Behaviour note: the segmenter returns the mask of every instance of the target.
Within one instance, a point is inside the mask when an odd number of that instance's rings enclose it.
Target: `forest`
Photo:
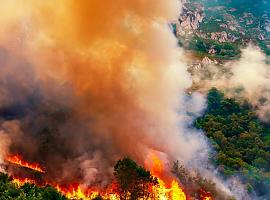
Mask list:
[[[260,121],[250,105],[246,102],[241,103],[241,104],[232,98],[226,98],[224,94],[213,87],[208,93],[207,102],[208,106],[203,116],[198,118],[195,122],[195,126],[200,129],[202,129],[210,140],[212,147],[215,151],[211,157],[212,162],[216,165],[219,170],[224,176],[229,177],[237,174],[247,185],[247,190],[251,193],[254,189],[257,193],[262,195],[267,192],[270,185],[270,126]]]

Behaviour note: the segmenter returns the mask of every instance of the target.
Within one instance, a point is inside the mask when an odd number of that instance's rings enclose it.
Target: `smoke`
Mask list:
[[[244,103],[248,102],[261,120],[267,123],[270,121],[270,90],[269,83],[270,79],[269,66],[269,57],[262,52],[257,46],[250,45],[242,50],[241,56],[238,60],[225,63],[218,65],[215,64],[205,65],[194,73],[193,82],[195,88],[198,87],[201,92],[207,92],[210,88],[215,87],[225,92],[225,95],[229,97],[236,98],[240,103]],[[225,183],[234,194],[242,199],[262,199],[269,195],[266,188],[263,184],[256,187],[256,194],[246,194],[244,187],[236,177],[234,177],[226,181]]]
[[[226,95],[237,98],[240,102],[246,100],[251,103],[260,118],[264,121],[269,122],[270,118],[270,86],[269,88],[270,74],[268,69],[269,67],[269,58],[258,48],[251,45],[246,48],[242,50],[241,56],[239,60],[226,63],[222,66],[211,65],[206,67],[207,68],[203,70],[208,72],[206,73],[198,72],[195,76],[195,84],[201,83],[202,90],[208,89],[212,87],[216,87],[222,90],[226,91]]]
[[[67,182],[81,181],[87,185],[95,184],[104,185],[109,183],[115,161],[124,156],[130,156],[143,165],[151,152],[156,152],[169,161],[177,160],[186,165],[196,168],[208,160],[208,147],[202,134],[190,128],[191,122],[204,108],[204,98],[198,94],[187,96],[185,91],[191,84],[182,50],[177,47],[177,41],[167,23],[178,17],[181,8],[178,1],[169,0],[136,0],[132,1],[120,0],[113,1],[85,0],[78,1],[72,0],[48,1],[34,0],[14,0],[8,1],[0,0],[1,23],[0,40],[0,72],[1,156],[7,153],[21,153],[25,159],[39,162],[46,170],[45,179],[50,181]]]
[[[234,65],[238,67],[231,68],[234,75],[232,81],[236,86],[240,87],[243,86],[244,90],[242,95],[255,107],[260,118],[266,121],[270,120],[269,110],[270,112],[270,89],[269,84],[270,78],[269,69],[268,71],[269,66],[267,63],[267,56],[258,49],[250,47],[244,50],[243,49],[243,54],[241,60]]]

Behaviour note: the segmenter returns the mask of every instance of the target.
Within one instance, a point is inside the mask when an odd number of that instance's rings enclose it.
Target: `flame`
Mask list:
[[[85,194],[82,190],[80,186],[71,187],[67,190],[64,188],[58,185],[57,187],[56,185],[56,189],[59,190],[57,191],[65,195],[67,198],[72,199],[92,199],[98,196],[99,193],[97,192],[92,191],[91,194]]]
[[[90,188],[89,188],[86,190],[82,190],[81,186],[78,184],[71,184],[67,186],[63,186],[58,184],[52,183],[47,182],[42,184],[38,184],[37,181],[31,179],[25,178],[13,178],[12,182],[18,186],[19,187],[23,186],[23,185],[28,183],[37,185],[41,187],[48,185],[54,188],[59,192],[64,195],[69,199],[76,199],[87,200],[91,200],[101,195],[102,199],[115,200],[120,200],[120,198],[118,194],[112,193],[105,193],[105,192],[101,194],[100,192],[93,190]]]
[[[172,180],[170,184],[166,184],[165,181],[160,178],[160,173],[161,175],[164,171],[164,164],[157,156],[153,154],[151,157],[152,164],[151,173],[155,176],[153,177],[157,178],[158,184],[154,186],[150,189],[152,194],[150,198],[143,198],[148,200],[152,199],[159,200],[187,200],[187,199],[186,195],[175,179]],[[100,192],[94,190],[90,188],[83,191],[80,185],[72,185],[68,187],[62,187],[58,185],[57,185],[55,186],[54,186],[57,190],[66,196],[71,199],[78,199],[89,200],[94,198],[100,196],[104,199],[115,200],[120,200],[120,196],[116,193],[112,192],[108,192],[108,191],[113,191],[112,186],[113,188],[113,184],[107,191],[107,192]]]
[[[73,199],[90,200],[100,196],[104,199],[113,200],[120,200],[120,196],[116,193],[108,192],[99,192],[91,189],[83,190],[79,184],[71,184],[68,186],[62,186],[58,184],[48,183],[42,185],[44,186],[49,185],[53,187],[59,192],[66,196],[69,199]],[[185,200],[187,199],[185,194],[182,190],[177,182],[178,181],[173,180],[170,187],[168,188],[163,180],[159,179],[158,178],[158,183],[160,183],[156,186],[153,186],[152,190],[152,197],[149,197],[148,200],[152,199],[161,200]],[[20,187],[27,183],[41,186],[34,180],[32,180],[27,178],[23,179],[15,178],[11,181],[14,183],[19,187]],[[209,199],[202,199],[205,200],[211,200]]]
[[[207,192],[202,189],[200,191],[200,199],[203,200],[213,200],[212,196],[210,192]]]
[[[13,183],[20,187],[27,183],[32,184],[36,184],[36,182],[37,181],[26,178],[23,179],[15,178],[12,180]]]
[[[56,188],[60,193],[64,194],[67,198],[71,199],[75,199],[90,200],[95,198],[99,196],[103,198],[102,199],[116,200],[120,200],[120,198],[118,194],[112,193],[101,193],[97,191],[89,189],[85,192],[83,192],[80,186],[76,187],[70,189],[72,190],[66,191],[64,190],[60,187]]]
[[[152,160],[151,173],[155,176],[160,176],[160,175],[164,170],[164,165],[162,161],[154,154],[151,154],[151,162]]]
[[[172,180],[170,187],[167,187],[164,181],[158,178],[157,179],[159,184],[157,186],[153,186],[154,196],[155,198],[153,199],[164,200],[185,200],[187,199],[185,194],[182,189],[179,185],[177,181],[176,180]]]
[[[182,189],[180,187],[177,181],[173,180],[171,186],[171,199],[174,200],[186,200],[186,196]]]
[[[49,183],[47,183],[43,185],[49,185],[53,187],[59,192],[66,196],[69,199],[73,199],[90,200],[100,196],[104,199],[115,200],[120,200],[120,198],[118,194],[114,193],[101,193],[97,191],[89,189],[85,191],[82,190],[80,185],[78,185],[72,184],[66,187]],[[172,187],[168,188],[165,186],[165,182],[160,179],[158,179],[159,185],[153,187],[153,196],[148,198],[148,200],[152,199],[161,200],[186,200],[186,196],[185,194],[179,186],[179,185],[175,180],[171,182],[171,186]],[[35,180],[27,179],[28,178],[23,179],[15,178],[11,181],[20,187],[27,183],[34,184],[38,185]]]
[[[59,192],[66,196],[67,198],[71,199],[75,199],[90,200],[95,198],[99,196],[103,199],[116,200],[120,200],[120,196],[116,193],[111,191],[115,191],[113,188],[113,184],[105,191],[100,192],[91,188],[83,189],[80,184],[72,184],[65,186],[53,183],[49,183],[47,182],[42,184],[38,184],[37,181],[26,178],[25,179],[15,178],[11,181],[19,187],[27,183],[33,184],[41,186],[49,185],[55,188]],[[153,186],[150,189],[152,195],[148,198],[143,198],[148,200],[152,199],[161,200],[187,200],[186,195],[183,190],[174,178],[169,184],[160,178],[161,174],[164,173],[164,163],[156,156],[152,154],[151,159],[152,163],[151,172],[158,182],[158,184]],[[22,160],[22,158],[18,156],[10,156],[5,159],[12,163],[25,167],[44,173],[42,169],[39,164],[30,164]],[[212,200],[211,196],[206,196],[209,194],[205,192],[201,192],[201,198],[203,196],[202,200]]]
[[[160,177],[161,175],[164,171],[164,164],[160,158],[156,155],[153,153],[151,153],[150,157],[152,162],[151,163],[152,165],[150,170],[154,177],[157,178],[159,184],[157,186],[153,186],[153,191],[157,194],[153,195],[155,196],[160,200],[185,200],[187,199],[185,194],[181,187],[180,187],[178,183],[174,178],[171,182],[169,188],[167,185],[166,187],[165,181],[163,181]]]
[[[26,161],[24,161],[22,157],[18,155],[10,155],[12,156],[8,156],[4,159],[7,161],[13,164],[19,165],[19,166],[28,168],[33,170],[36,171],[43,173],[45,173],[45,172],[42,168],[38,163],[29,163]]]

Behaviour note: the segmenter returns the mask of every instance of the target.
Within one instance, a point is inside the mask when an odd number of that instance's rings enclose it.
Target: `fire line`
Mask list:
[[[41,173],[45,173],[45,170],[37,163],[30,163],[24,160],[23,159],[21,156],[17,155],[10,155],[12,156],[8,156],[4,159],[7,161],[13,164],[33,170]]]

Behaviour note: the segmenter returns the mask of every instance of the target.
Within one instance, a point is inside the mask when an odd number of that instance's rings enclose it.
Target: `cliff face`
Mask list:
[[[183,9],[183,11],[179,18],[179,22],[182,28],[186,30],[197,30],[199,27],[199,23],[201,23],[202,22],[204,17],[203,13],[203,9],[197,9],[193,11],[189,10],[188,8],[184,6]]]
[[[190,5],[190,3],[185,1],[183,5],[182,11],[180,16],[179,17],[177,27],[177,35],[178,37],[182,37],[188,35],[188,34],[192,34],[197,30],[198,30],[200,23],[202,23],[202,22],[204,18],[203,6],[199,4],[193,4],[191,8]]]
[[[249,0],[245,1],[241,0],[236,0],[226,1],[218,0],[214,1],[210,0],[185,0],[184,3],[183,10],[176,25],[176,34],[183,46],[191,50],[200,51],[206,54],[215,55],[222,58],[229,59],[237,56],[240,48],[250,43],[260,46],[263,51],[270,55],[270,1],[253,1]]]

